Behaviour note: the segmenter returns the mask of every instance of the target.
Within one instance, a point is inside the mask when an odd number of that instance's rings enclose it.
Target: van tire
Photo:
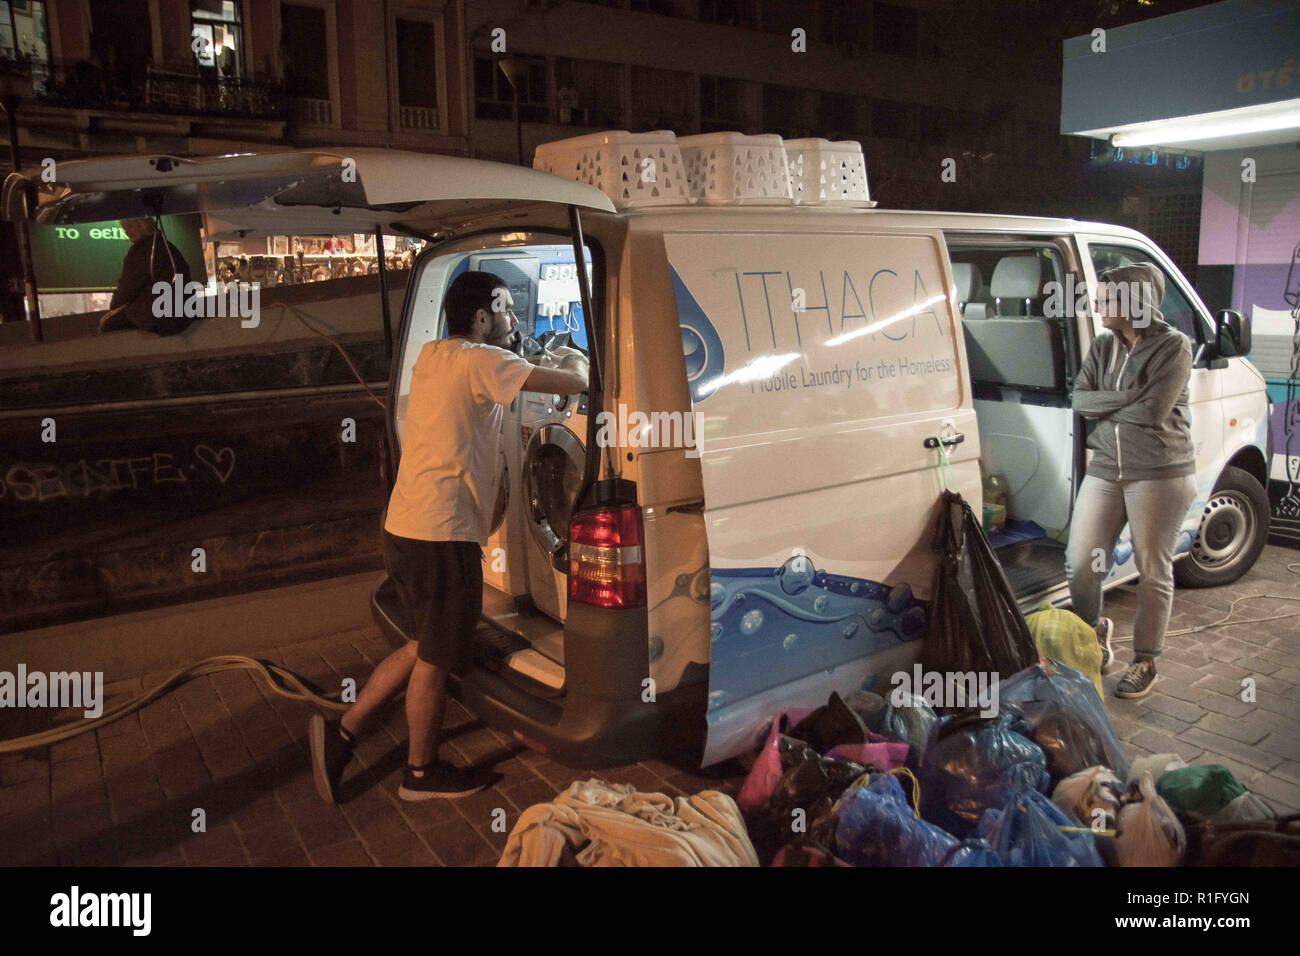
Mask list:
[[[1271,509],[1267,493],[1255,477],[1243,469],[1230,466],[1225,468],[1202,513],[1201,523],[1190,553],[1175,564],[1176,585],[1185,588],[1200,588],[1224,585],[1236,581],[1254,565],[1266,543]],[[1211,551],[1202,547],[1201,533],[1212,526],[1211,532],[1217,540],[1217,550]]]

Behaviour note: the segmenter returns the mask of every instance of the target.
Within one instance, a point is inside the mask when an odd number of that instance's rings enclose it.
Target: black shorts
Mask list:
[[[482,571],[480,546],[474,542],[414,540],[384,532],[385,563],[411,627],[408,637],[418,642],[417,657],[423,662],[463,674],[467,666],[474,633],[482,611]]]

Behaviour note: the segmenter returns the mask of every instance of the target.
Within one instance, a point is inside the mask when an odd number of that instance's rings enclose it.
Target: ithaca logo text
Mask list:
[[[16,672],[0,671],[0,708],[84,708],[84,716],[89,719],[100,717],[103,711],[103,672],[54,672],[28,671],[25,664],[19,662]]]
[[[50,925],[56,927],[131,927],[134,936],[148,936],[151,931],[151,893],[82,893],[77,885],[73,885],[69,893],[56,893],[51,898]]]

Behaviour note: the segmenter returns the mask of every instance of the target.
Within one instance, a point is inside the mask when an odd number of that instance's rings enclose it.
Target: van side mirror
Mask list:
[[[1252,341],[1250,319],[1237,310],[1224,309],[1216,313],[1215,321],[1216,329],[1216,351],[1220,357],[1244,357],[1251,351]]]

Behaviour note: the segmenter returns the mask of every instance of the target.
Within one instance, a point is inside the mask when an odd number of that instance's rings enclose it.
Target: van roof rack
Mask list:
[[[667,205],[741,205],[875,207],[869,196],[866,166],[861,145],[855,141],[834,142],[817,138],[785,140],[774,134],[748,135],[733,131],[678,137],[670,130],[646,132],[604,131],[542,144],[536,149],[533,168],[591,185],[605,193],[620,210]]]

